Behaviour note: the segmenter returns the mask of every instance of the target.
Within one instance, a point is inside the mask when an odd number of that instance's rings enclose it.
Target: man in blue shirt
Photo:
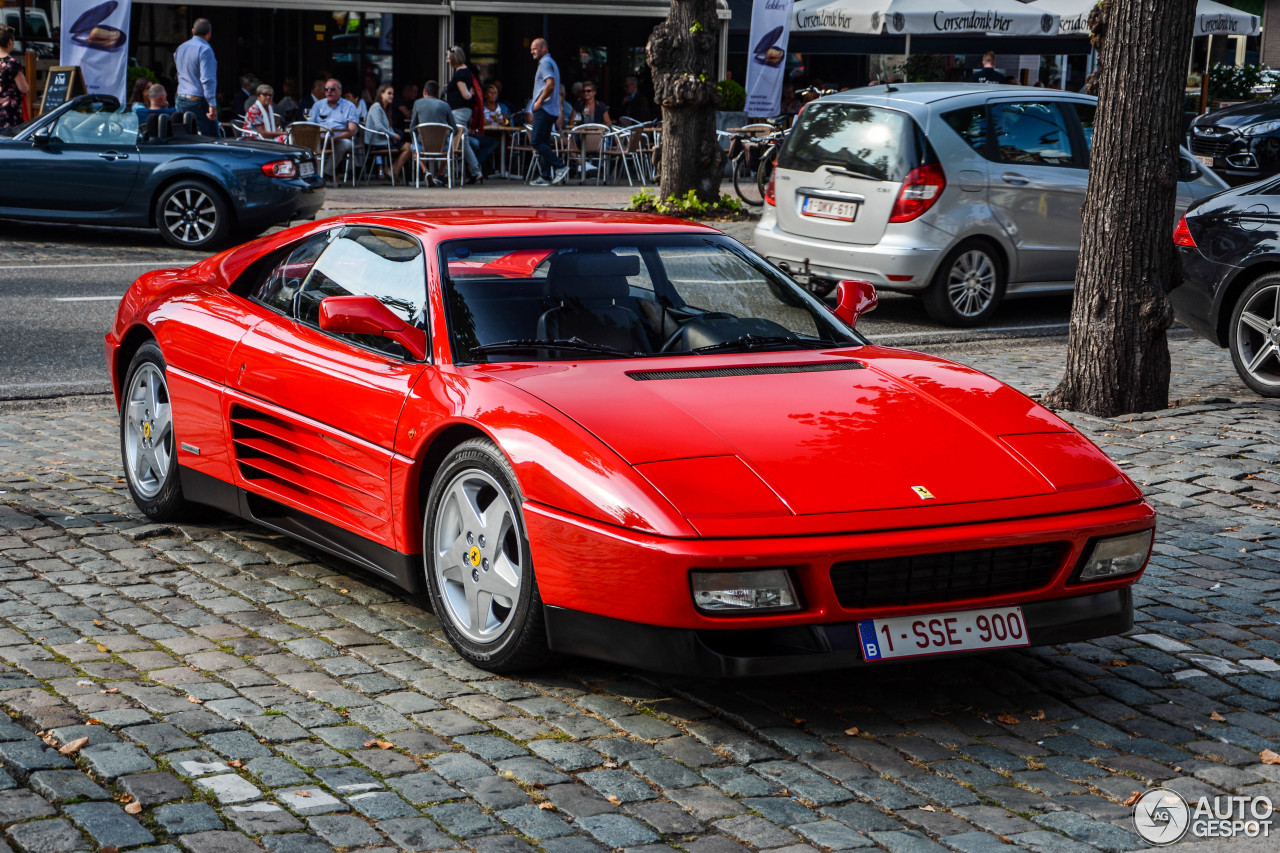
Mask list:
[[[200,134],[218,136],[216,97],[216,84],[217,62],[210,41],[212,29],[209,19],[199,18],[193,23],[191,39],[179,46],[175,54],[178,79],[176,110],[177,114],[188,113],[195,115]]]
[[[350,101],[342,97],[342,84],[334,78],[325,83],[325,98],[314,105],[310,113],[310,120],[329,129],[334,155],[332,166],[332,174],[336,181],[338,165],[353,151],[353,139],[358,130],[359,117],[357,109]]]
[[[560,114],[561,105],[559,98],[560,76],[557,64],[550,56],[547,42],[542,38],[534,38],[530,48],[531,56],[538,63],[531,106],[532,120],[531,144],[540,158],[540,175],[529,183],[543,186],[562,183],[569,171],[551,145],[551,130]]]

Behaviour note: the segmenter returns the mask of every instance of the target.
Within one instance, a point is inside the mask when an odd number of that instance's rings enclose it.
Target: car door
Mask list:
[[[1017,249],[1016,280],[1027,282],[1072,281],[1078,256],[1081,227],[1081,211],[1087,187],[1087,162],[1082,151],[1078,151],[1072,128],[1076,118],[1050,98],[993,99],[989,104],[992,145],[988,181],[990,206]]]
[[[423,249],[415,237],[390,229],[347,225],[299,248],[299,254],[286,259],[278,275],[265,281],[253,298],[264,318],[239,342],[228,363],[227,412],[238,486],[389,547],[394,547],[391,469],[396,428],[407,395],[426,367],[385,337],[335,334],[319,329],[319,305],[326,296],[374,295],[407,321],[426,329],[426,282]]]
[[[85,99],[59,115],[48,127],[48,135],[36,134],[13,144],[12,157],[6,157],[6,173],[15,177],[10,188],[17,207],[37,211],[59,211],[75,214],[110,212],[126,204],[135,186],[139,170],[137,114],[132,111],[116,109],[114,100]]]

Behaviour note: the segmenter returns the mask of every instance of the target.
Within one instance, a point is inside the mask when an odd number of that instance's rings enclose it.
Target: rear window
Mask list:
[[[778,159],[779,168],[811,172],[824,165],[841,167],[875,180],[899,182],[918,164],[917,130],[914,122],[903,113],[869,106],[834,103],[815,103],[806,108]]]

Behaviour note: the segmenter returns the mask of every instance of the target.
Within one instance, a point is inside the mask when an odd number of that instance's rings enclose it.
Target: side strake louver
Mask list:
[[[240,473],[249,485],[259,484],[268,493],[302,502],[338,519],[346,519],[359,526],[379,527],[386,523],[386,470],[374,470],[373,460],[364,450],[302,425],[289,422],[238,403],[232,409],[231,425],[236,460]]]

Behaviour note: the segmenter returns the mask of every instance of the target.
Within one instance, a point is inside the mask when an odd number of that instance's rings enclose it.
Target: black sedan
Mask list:
[[[314,218],[324,202],[323,181],[312,151],[270,142],[211,138],[193,134],[193,126],[167,114],[139,114],[106,95],[79,96],[53,111],[16,128],[0,131],[0,217],[24,220],[156,228],[169,243],[187,249],[204,249],[228,242],[232,236],[255,234],[275,223]]]
[[[1197,117],[1191,124],[1188,135],[1188,147],[1201,164],[1213,169],[1230,183],[1241,184],[1280,173],[1280,99],[1272,98],[1261,101],[1253,101],[1225,108]]]
[[[1249,387],[1265,397],[1280,397],[1280,179],[1272,178],[1223,192],[1193,206],[1179,222],[1173,235],[1182,261],[1184,281],[1169,294],[1177,319],[1218,345],[1229,347],[1238,374]]]

